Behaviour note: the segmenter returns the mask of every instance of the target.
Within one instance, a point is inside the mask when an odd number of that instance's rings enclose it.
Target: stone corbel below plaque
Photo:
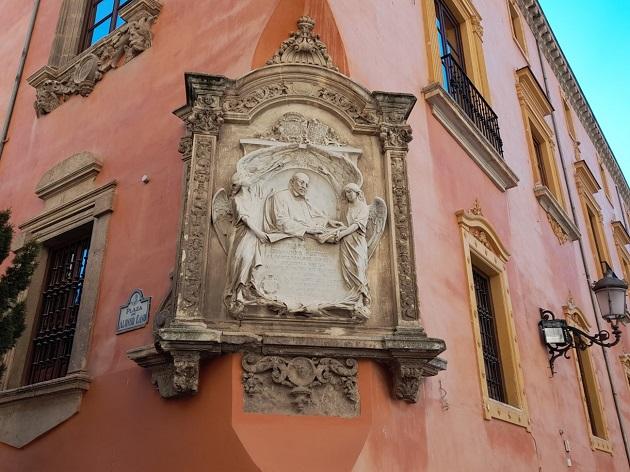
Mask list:
[[[391,372],[393,397],[415,403],[422,378],[443,370],[447,364],[437,356],[446,348],[443,340],[428,337],[420,324],[406,158],[412,130],[406,121],[416,100],[413,94],[370,92],[337,71],[322,42],[312,33],[314,21],[302,16],[297,29],[266,65],[236,80],[202,74],[185,74],[187,104],[175,112],[187,128],[180,144],[186,175],[180,244],[173,292],[156,317],[155,344],[130,350],[129,357],[152,372],[153,381],[165,398],[197,392],[199,364],[203,359],[227,353],[242,353],[244,406],[247,411],[354,416],[360,411],[356,374],[359,359],[370,359],[387,365]]]
[[[38,116],[49,113],[66,101],[72,95],[88,96],[92,91],[96,83],[101,80],[104,74],[110,70],[129,61],[152,45],[152,38],[151,27],[159,14],[162,6],[158,0],[136,0],[129,3],[120,10],[120,15],[126,23],[83,51],[61,69],[56,68],[46,65],[27,79],[28,83],[36,89],[36,98],[34,106]]]

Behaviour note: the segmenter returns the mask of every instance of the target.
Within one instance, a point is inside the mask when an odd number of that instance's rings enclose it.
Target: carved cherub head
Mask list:
[[[291,178],[289,182],[289,187],[294,196],[304,198],[306,195],[310,181],[310,178],[304,173],[299,172],[294,174]]]

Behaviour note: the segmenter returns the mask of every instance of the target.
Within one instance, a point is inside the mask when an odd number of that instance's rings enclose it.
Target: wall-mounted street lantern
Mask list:
[[[569,326],[565,319],[556,319],[555,315],[549,310],[540,308],[540,315],[539,328],[545,344],[549,351],[550,358],[549,363],[553,376],[554,373],[554,360],[561,356],[568,358],[568,352],[573,348],[584,350],[595,344],[605,347],[612,347],[620,341],[621,331],[619,327],[619,321],[626,315],[626,292],[629,284],[617,277],[609,265],[605,263],[605,276],[593,284],[593,290],[596,296],[602,318],[611,325],[612,333],[602,330],[592,336],[573,326]],[[611,335],[614,339],[610,341]]]

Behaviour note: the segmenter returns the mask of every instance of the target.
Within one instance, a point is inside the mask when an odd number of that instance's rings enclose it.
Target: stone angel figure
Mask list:
[[[387,217],[387,208],[383,199],[377,197],[371,205],[367,205],[363,192],[356,183],[348,183],[343,190],[343,195],[348,204],[345,219],[346,226],[321,235],[317,239],[322,243],[340,243],[342,276],[349,289],[349,296],[339,304],[349,308],[357,319],[368,319],[370,312],[370,294],[368,284],[367,272],[369,260],[373,254],[384,230]]]
[[[267,234],[262,231],[262,206],[264,201],[259,186],[251,186],[240,180],[238,176],[234,174],[230,198],[222,187],[214,196],[212,203],[212,222],[220,243],[228,256],[227,264],[228,272],[224,295],[224,303],[232,316],[240,317],[244,311],[245,305],[259,298],[260,292],[256,285],[253,275],[254,270],[262,265],[261,243],[270,242]]]

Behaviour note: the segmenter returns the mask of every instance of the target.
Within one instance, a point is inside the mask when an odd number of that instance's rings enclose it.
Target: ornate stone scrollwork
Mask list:
[[[315,25],[315,21],[311,18],[307,16],[301,16],[297,22],[298,31],[291,33],[289,38],[283,42],[278,50],[271,59],[267,61],[267,65],[289,63],[300,64],[311,64],[321,66],[336,71],[338,70],[328,53],[326,45],[320,40],[319,35],[313,34],[313,29]]]
[[[411,247],[413,243],[411,235],[411,228],[408,216],[410,214],[406,164],[402,153],[392,153],[391,157],[392,177],[392,185],[394,204],[394,220],[396,235],[397,258],[399,269],[399,280],[401,304],[401,316],[407,320],[413,320],[418,318],[415,272]]]
[[[281,81],[278,83],[265,85],[243,97],[227,97],[224,102],[223,107],[224,112],[243,113],[248,113],[258,105],[266,101],[274,98],[288,95],[290,91],[289,87],[285,82]]]
[[[151,26],[155,21],[161,9],[161,3],[156,0],[137,0],[122,8],[120,14],[127,22],[122,26],[81,53],[68,65],[61,70],[54,69],[48,66],[41,69],[28,79],[29,84],[36,88],[36,99],[34,106],[38,116],[49,113],[60,105],[72,95],[80,95],[85,97],[91,93],[96,83],[101,80],[104,74],[110,70],[129,61],[142,52],[151,47],[152,39]]]
[[[242,360],[243,373],[242,382],[245,395],[245,410],[260,412],[289,412],[301,414],[324,414],[343,416],[355,416],[358,412],[360,399],[357,384],[358,362],[354,359],[317,358],[297,357],[263,356],[253,354],[245,354]]]
[[[394,364],[392,368],[394,377],[393,384],[393,390],[396,398],[412,403],[416,403],[418,399],[418,394],[420,385],[423,375],[423,369],[421,365],[417,363],[406,363],[404,361]]]
[[[214,94],[206,94],[198,97],[189,116],[186,119],[187,130],[191,133],[199,133],[216,135],[223,123],[223,113],[221,105],[221,97]]]
[[[190,182],[191,194],[188,224],[187,232],[188,236],[184,243],[185,261],[183,268],[183,276],[184,282],[182,292],[182,301],[187,308],[194,309],[198,307],[203,275],[202,270],[204,253],[206,228],[209,215],[209,188],[211,165],[211,160],[214,144],[210,139],[201,137],[197,142],[197,147],[194,161],[192,165]]]
[[[337,134],[334,129],[317,119],[309,119],[298,113],[286,113],[271,129],[269,132],[256,135],[257,138],[290,143],[309,144],[331,146],[342,146],[347,145],[347,142],[340,138]]]
[[[412,141],[412,134],[410,126],[406,125],[398,125],[382,124],[380,127],[380,135],[383,147],[385,150],[392,149],[399,149],[408,150],[408,143]]]
[[[364,108],[360,109],[358,105],[344,95],[340,93],[332,91],[326,88],[321,88],[316,91],[316,95],[320,98],[335,105],[343,110],[353,119],[358,123],[368,125],[373,125],[379,122],[378,114],[373,111]]]
[[[173,385],[175,390],[179,393],[196,393],[198,389],[199,369],[199,362],[200,356],[199,352],[195,351],[188,352],[184,351],[177,351],[173,353],[173,363],[174,367],[173,376]]]

